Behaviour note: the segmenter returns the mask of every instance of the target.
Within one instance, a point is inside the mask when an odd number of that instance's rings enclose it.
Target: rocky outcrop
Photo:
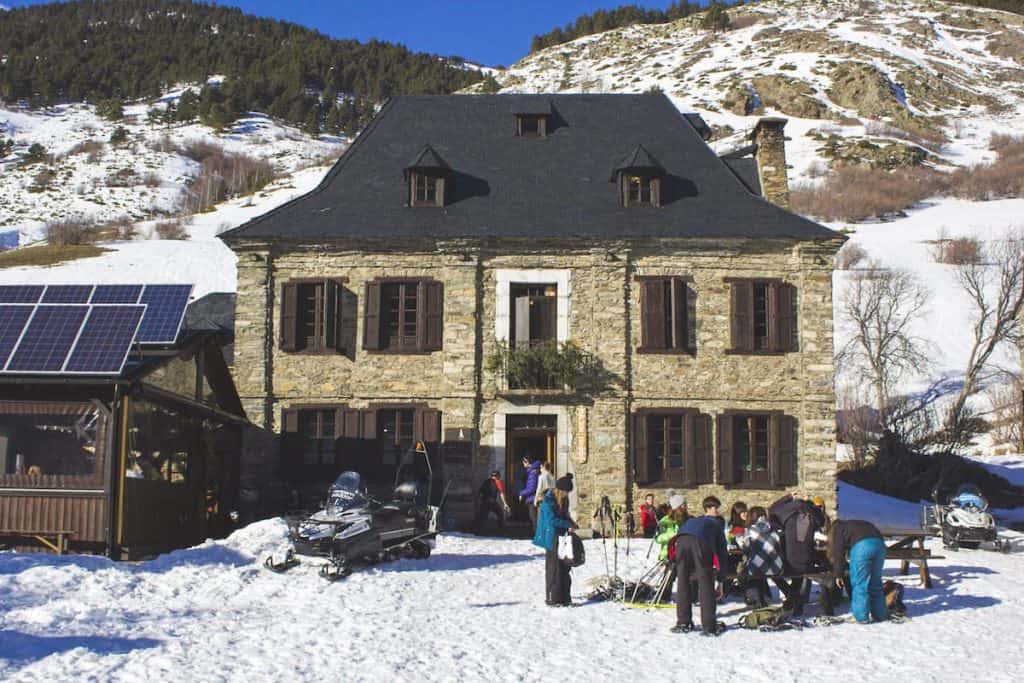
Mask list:
[[[793,78],[779,75],[754,77],[751,81],[751,85],[764,107],[770,107],[786,115],[799,118],[819,119],[828,117],[828,106],[814,97],[815,89],[807,83]]]

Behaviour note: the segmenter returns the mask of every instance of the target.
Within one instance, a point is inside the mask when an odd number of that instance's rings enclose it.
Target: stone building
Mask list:
[[[521,484],[523,457],[552,460],[558,473],[575,473],[574,513],[589,520],[605,495],[615,505],[635,506],[645,493],[678,489],[694,501],[711,492],[731,501],[766,502],[797,485],[834,503],[834,430],[832,268],[842,236],[765,200],[788,202],[782,119],[767,119],[753,132],[751,147],[720,159],[705,143],[710,130],[697,115],[681,115],[664,95],[581,95],[410,96],[391,99],[315,190],[222,236],[239,257],[235,347],[236,383],[249,418],[283,434],[280,477],[297,485],[326,481],[342,468],[358,467],[384,482],[393,470],[397,452],[415,439],[427,440],[451,485],[450,523],[470,520],[477,485],[496,468],[514,492]]]

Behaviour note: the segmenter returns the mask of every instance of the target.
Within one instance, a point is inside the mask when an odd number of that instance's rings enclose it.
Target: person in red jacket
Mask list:
[[[657,534],[658,522],[657,510],[654,504],[654,494],[646,494],[644,503],[640,508],[640,520],[644,538],[652,538]]]

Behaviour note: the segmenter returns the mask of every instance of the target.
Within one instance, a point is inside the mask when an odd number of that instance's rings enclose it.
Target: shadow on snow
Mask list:
[[[96,636],[39,636],[11,630],[0,630],[0,660],[7,660],[13,663],[23,664],[42,659],[49,656],[81,648],[87,649],[97,654],[125,654],[135,650],[152,648],[161,645],[161,641],[150,638],[131,638]]]

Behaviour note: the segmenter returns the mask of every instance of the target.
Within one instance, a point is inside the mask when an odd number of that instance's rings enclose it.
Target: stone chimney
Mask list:
[[[788,120],[777,117],[765,117],[760,119],[749,136],[756,148],[755,155],[762,195],[767,200],[785,209],[789,209],[789,192],[786,161],[784,128]]]

